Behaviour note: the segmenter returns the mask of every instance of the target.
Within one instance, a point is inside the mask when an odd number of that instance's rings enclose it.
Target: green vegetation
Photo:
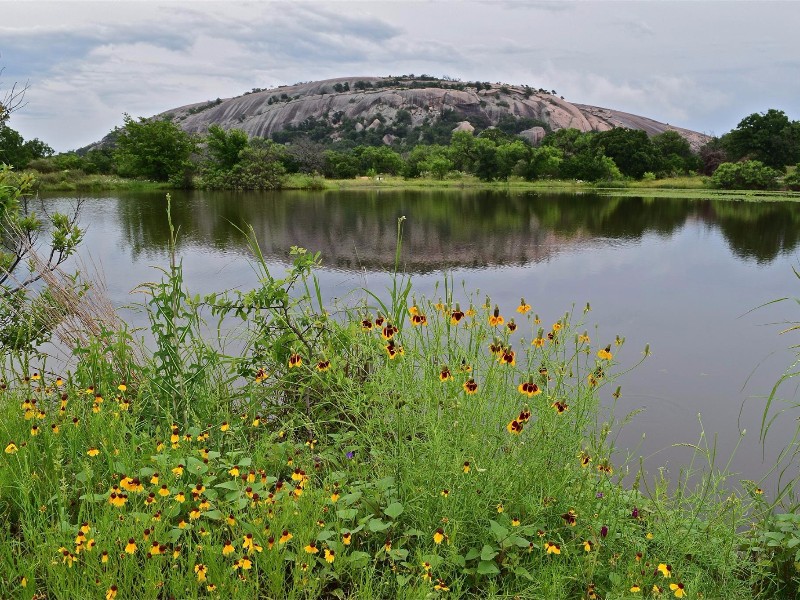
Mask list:
[[[455,289],[447,278],[434,300],[415,296],[413,284],[398,271],[389,291],[365,290],[367,301],[324,307],[314,272],[320,256],[293,247],[291,266],[284,275],[270,274],[249,231],[261,284],[254,290],[194,298],[183,286],[181,265],[173,258],[160,281],[143,286],[154,344],[151,350],[139,347],[122,324],[104,326],[73,339],[73,368],[57,374],[36,349],[11,354],[3,367],[0,401],[0,549],[0,594],[5,597],[114,598],[283,597],[287,598],[462,597],[515,596],[530,598],[655,597],[793,598],[799,581],[792,567],[798,530],[791,506],[782,514],[753,481],[734,487],[704,437],[696,447],[695,461],[672,480],[648,478],[614,450],[616,431],[626,422],[613,414],[620,391],[616,364],[628,351],[624,338],[593,339],[589,310],[541,316],[523,298],[517,306],[503,306]],[[205,317],[236,325],[241,350],[233,355],[200,331]],[[398,224],[397,263],[402,257],[402,218]]]

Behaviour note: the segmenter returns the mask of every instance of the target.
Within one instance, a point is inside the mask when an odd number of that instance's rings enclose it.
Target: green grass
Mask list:
[[[538,315],[535,307],[497,306],[444,283],[434,299],[415,297],[413,285],[398,273],[391,291],[371,290],[370,301],[323,307],[314,273],[318,257],[294,248],[294,264],[284,276],[269,273],[254,244],[262,284],[257,289],[195,301],[181,291],[181,265],[174,264],[146,291],[156,349],[143,363],[125,332],[106,332],[75,351],[76,367],[60,381],[37,356],[11,356],[1,377],[0,430],[0,597],[118,598],[425,598],[432,597],[609,598],[675,596],[681,584],[690,598],[793,597],[798,576],[785,570],[793,541],[792,521],[776,546],[759,525],[751,535],[746,528],[770,512],[769,501],[751,484],[738,489],[715,464],[714,449],[701,437],[692,466],[648,489],[636,463],[620,458],[613,443],[622,421],[614,414],[620,356],[629,364],[650,353],[626,347],[623,337],[596,340],[589,311]],[[197,331],[201,310],[238,325],[242,352],[229,357]]]

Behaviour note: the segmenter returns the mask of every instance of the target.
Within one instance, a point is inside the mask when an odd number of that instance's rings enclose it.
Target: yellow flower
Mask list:
[[[599,350],[597,354],[598,358],[605,360],[610,360],[614,357],[613,356],[610,350],[611,348],[609,344],[606,348]]]
[[[639,585],[635,584],[631,586],[630,591],[632,593],[637,593],[641,592],[641,589]]]
[[[438,545],[442,543],[446,536],[445,535],[442,528],[438,528],[440,529],[437,529],[433,536],[433,539],[434,543]]]
[[[203,564],[195,564],[194,570],[197,575],[198,582],[205,582],[206,580],[207,566]]]
[[[5,453],[9,454],[13,454],[17,452],[18,448],[14,442],[12,442],[7,445],[5,449]]]
[[[585,540],[583,544],[585,552],[591,552],[593,549],[593,542],[590,540]]]
[[[514,527],[519,527],[520,525],[520,520],[518,517],[514,517],[511,521],[511,526]]]
[[[337,492],[335,492],[331,494],[330,498],[331,502],[336,503],[340,497],[339,493]]]
[[[283,544],[287,542],[293,538],[293,535],[287,530],[283,530],[282,533],[281,537],[279,539],[279,544]]]
[[[297,353],[292,353],[289,358],[288,363],[289,368],[301,367],[302,363],[302,357]]]
[[[670,583],[670,590],[672,590],[676,598],[682,598],[685,596],[685,592],[683,583]]]
[[[671,576],[671,569],[672,571],[671,565],[663,564],[665,563],[660,563],[657,568],[657,570],[661,573],[664,578],[670,578]]]
[[[125,548],[125,552],[129,554],[133,554],[137,551],[137,546],[134,539],[130,538]]]
[[[117,593],[118,589],[116,585],[112,585],[106,592],[105,599],[108,600],[113,600],[117,597]]]
[[[520,303],[521,304],[517,307],[516,311],[521,314],[525,314],[531,310],[531,305],[530,305],[526,303],[524,298],[521,298]]]
[[[552,541],[547,541],[544,546],[547,554],[561,554],[560,546]]]
[[[504,511],[504,507],[502,503],[499,503],[496,507],[497,513],[503,513]]]
[[[220,427],[220,430],[224,432],[229,430],[230,428],[230,426],[228,422],[226,421],[227,422],[223,422]]]
[[[335,559],[335,552],[327,548],[325,548],[324,553],[324,557],[327,563],[333,563]]]
[[[316,545],[313,541],[304,547],[305,551],[310,554],[315,554],[319,552],[319,550]]]
[[[350,544],[352,540],[352,534],[349,532],[345,532],[342,536],[342,541],[343,545],[350,545]]]
[[[226,541],[225,545],[223,547],[222,552],[223,556],[227,556],[235,551],[235,549],[233,545],[230,541]]]

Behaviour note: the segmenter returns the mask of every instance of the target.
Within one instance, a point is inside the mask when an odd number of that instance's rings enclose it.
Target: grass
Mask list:
[[[754,484],[734,487],[704,438],[696,445],[695,461],[674,481],[647,487],[636,463],[620,458],[612,441],[623,422],[614,413],[620,355],[640,355],[621,338],[595,340],[589,310],[541,316],[525,302],[501,307],[444,282],[437,300],[415,297],[412,283],[399,272],[389,293],[376,290],[344,306],[323,307],[314,273],[319,256],[293,248],[293,265],[284,275],[269,273],[256,243],[252,245],[261,283],[257,289],[194,299],[182,289],[181,265],[173,261],[160,281],[145,288],[155,348],[144,352],[125,331],[105,330],[76,342],[72,371],[53,374],[44,356],[12,354],[5,363],[0,405],[0,596],[24,598],[408,598],[451,597],[588,598],[677,597],[705,598],[794,597],[798,576],[790,569],[798,524],[791,519],[770,520],[772,506]],[[229,356],[195,327],[205,316],[235,325],[242,352]]]

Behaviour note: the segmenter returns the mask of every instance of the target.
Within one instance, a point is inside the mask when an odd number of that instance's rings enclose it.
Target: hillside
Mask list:
[[[160,115],[170,117],[188,132],[205,133],[210,125],[217,124],[225,129],[240,128],[251,136],[274,137],[281,141],[290,141],[292,133],[307,135],[320,141],[334,141],[347,138],[359,141],[368,136],[387,144],[429,142],[436,141],[435,130],[450,132],[454,129],[481,130],[493,125],[537,143],[549,129],[575,128],[581,131],[602,131],[617,127],[640,129],[652,136],[671,129],[686,138],[695,151],[710,138],[703,134],[616,110],[568,102],[551,91],[498,83],[462,82],[425,77],[399,77],[350,77],[303,83],[264,90],[256,89],[241,96],[188,105],[166,111]]]

